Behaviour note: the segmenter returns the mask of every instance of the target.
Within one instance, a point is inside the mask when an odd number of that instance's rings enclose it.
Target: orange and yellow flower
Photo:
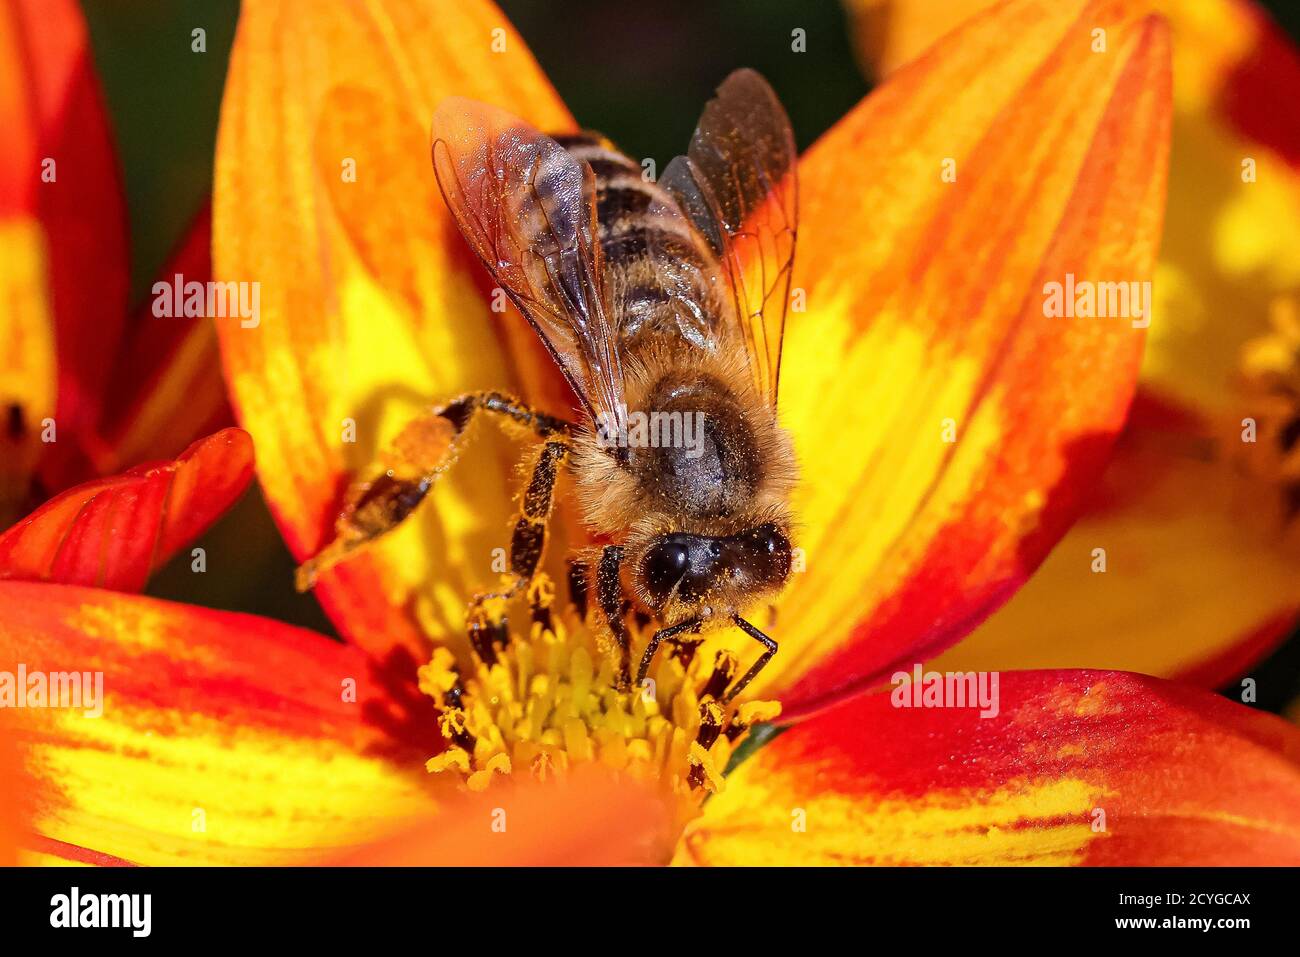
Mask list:
[[[86,28],[75,0],[5,0],[0,5],[0,116],[4,117],[6,148],[0,160],[0,412],[0,526],[6,526],[40,500],[91,476],[109,474],[143,458],[175,456],[195,439],[230,421],[222,383],[214,364],[216,332],[206,322],[154,322],[147,309],[129,310],[128,246],[122,184],[102,95],[93,67]],[[210,269],[209,216],[200,214],[165,270],[206,281]]]
[[[958,641],[1024,583],[1083,507],[1128,411],[1142,358],[1143,332],[1126,321],[1047,318],[1040,290],[1068,274],[1140,281],[1153,272],[1162,223],[1171,110],[1168,27],[1139,2],[1022,0],[971,20],[856,106],[799,161],[803,211],[796,284],[808,310],[790,317],[781,405],[806,475],[797,504],[807,565],[774,611],[781,651],[735,716],[710,699],[710,672],[752,652],[736,635],[712,636],[688,664],[664,655],[653,697],[616,690],[601,642],[558,600],[494,661],[464,641],[464,600],[486,583],[511,510],[518,448],[485,430],[408,526],[321,577],[318,593],[348,644],[281,624],[64,583],[48,562],[44,581],[0,581],[0,660],[105,674],[104,716],[93,721],[65,708],[17,712],[33,799],[27,852],[33,859],[147,863],[218,861],[833,863],[1251,863],[1300,860],[1300,730],[1192,688],[1122,672],[1036,671],[1003,674],[997,711],[897,708],[889,695],[860,694]],[[214,274],[262,285],[259,324],[217,323],[227,380],[240,421],[257,445],[257,474],[291,549],[302,558],[324,543],[342,490],[422,405],[472,388],[508,388],[557,413],[571,400],[525,324],[491,312],[481,276],[442,209],[427,157],[427,120],[442,97],[459,94],[499,104],[544,129],[574,124],[504,16],[487,2],[246,0],[223,100],[213,207]],[[487,831],[485,805],[511,814],[508,842]],[[794,726],[771,738],[775,701]],[[1105,56],[1089,49],[1095,27],[1109,36]]]
[[[956,668],[1080,666],[1129,669],[1214,687],[1239,678],[1291,631],[1300,615],[1300,542],[1296,532],[1295,404],[1300,334],[1300,53],[1257,5],[1245,0],[1156,3],[1172,27],[1173,109],[1168,208],[1154,279],[1155,306],[1134,407],[1113,458],[1087,509],[1026,589],[939,664]],[[850,0],[859,50],[875,73],[887,75],[993,0]],[[1047,617],[1059,623],[1059,641],[1041,642],[1041,622]],[[1106,574],[1089,574],[1097,548],[1105,549]]]

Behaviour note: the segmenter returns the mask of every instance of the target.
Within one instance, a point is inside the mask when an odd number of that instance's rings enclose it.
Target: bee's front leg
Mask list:
[[[638,670],[637,681],[638,687],[644,682],[653,658],[661,643],[666,640],[674,644],[680,634],[692,634],[698,631],[703,623],[700,618],[693,618],[669,627],[658,630],[648,643]]]
[[[756,662],[742,678],[725,694],[722,700],[723,705],[730,703],[757,676],[776,653],[778,649],[777,642],[738,615],[733,615],[733,622],[749,636],[763,645],[765,650]]]
[[[609,545],[602,550],[596,573],[596,588],[598,604],[612,635],[620,647],[621,657],[618,686],[622,691],[631,688],[630,662],[630,637],[624,614],[624,599],[621,578],[621,569],[624,553],[623,546]]]

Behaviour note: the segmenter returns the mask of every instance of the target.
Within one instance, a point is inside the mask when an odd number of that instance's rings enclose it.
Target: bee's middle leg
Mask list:
[[[554,498],[554,491],[559,471],[568,459],[570,446],[566,438],[556,433],[547,438],[537,455],[522,500],[521,509],[513,527],[509,551],[509,581],[501,591],[480,593],[471,600],[467,615],[471,641],[483,651],[483,635],[489,636],[488,641],[502,637],[501,630],[490,621],[485,605],[494,600],[508,600],[532,584],[544,553]]]

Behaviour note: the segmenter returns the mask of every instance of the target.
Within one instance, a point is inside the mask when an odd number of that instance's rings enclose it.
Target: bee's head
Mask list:
[[[660,535],[645,548],[635,573],[650,606],[659,612],[671,603],[692,609],[711,602],[740,605],[747,599],[776,589],[785,582],[791,571],[792,548],[786,532],[774,522],[767,522],[732,535],[714,536],[677,532]]]

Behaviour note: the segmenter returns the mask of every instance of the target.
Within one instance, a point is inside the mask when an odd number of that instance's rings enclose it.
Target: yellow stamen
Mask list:
[[[681,655],[667,645],[661,650],[643,689],[617,688],[617,656],[608,637],[595,635],[572,614],[552,607],[555,586],[541,575],[527,594],[533,618],[527,630],[501,627],[495,608],[480,626],[467,662],[441,647],[419,671],[420,689],[437,701],[442,710],[440,729],[449,746],[426,763],[430,772],[457,776],[470,791],[489,788],[495,776],[525,773],[541,780],[580,764],[599,763],[615,771],[658,784],[676,798],[685,816],[692,816],[707,794],[723,790],[722,774],[734,750],[755,723],[774,720],[781,713],[778,702],[754,701],[726,708],[718,701],[736,668],[730,653]],[[507,638],[484,647],[486,635]],[[634,643],[644,647],[644,635]],[[689,645],[695,651],[707,643]]]

